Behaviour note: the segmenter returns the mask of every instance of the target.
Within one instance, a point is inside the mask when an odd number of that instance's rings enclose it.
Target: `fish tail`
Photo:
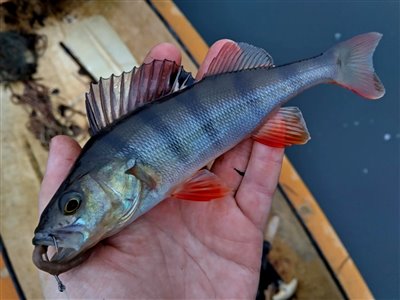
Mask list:
[[[334,82],[368,99],[377,99],[382,97],[385,93],[385,89],[382,83],[374,71],[373,62],[373,54],[382,36],[382,34],[375,32],[369,32],[371,33],[362,34],[340,43],[328,50],[326,54],[334,56],[337,68],[333,79]]]

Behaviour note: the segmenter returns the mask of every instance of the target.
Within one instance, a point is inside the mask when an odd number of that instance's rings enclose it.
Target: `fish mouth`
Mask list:
[[[55,235],[37,232],[32,241],[35,246],[32,257],[34,264],[41,270],[53,275],[58,275],[67,271],[77,266],[87,259],[91,251],[80,251],[75,247],[70,247],[68,244],[75,241],[81,240],[82,237],[80,233],[69,233],[68,237],[69,243],[66,243],[61,234]],[[56,248],[56,253],[49,260],[48,254],[49,246]]]
[[[82,254],[75,257],[68,261],[64,262],[57,262],[47,259],[48,246],[42,245],[36,245],[33,252],[32,258],[35,265],[41,270],[53,275],[58,275],[67,271],[79,265],[89,257],[89,251],[83,252]]]

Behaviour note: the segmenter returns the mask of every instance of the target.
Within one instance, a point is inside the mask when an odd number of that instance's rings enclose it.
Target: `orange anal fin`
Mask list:
[[[282,148],[294,145],[305,144],[310,138],[310,136],[301,112],[298,107],[282,107],[267,120],[258,130],[253,136],[253,140],[272,147]]]
[[[183,200],[196,201],[208,201],[222,198],[230,194],[230,189],[224,184],[220,178],[211,172],[205,169],[202,169],[196,173],[193,177],[181,185],[172,193],[171,198]]]

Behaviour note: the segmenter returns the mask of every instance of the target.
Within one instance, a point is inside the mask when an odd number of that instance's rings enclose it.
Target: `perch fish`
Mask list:
[[[33,240],[35,246],[33,260],[37,267],[53,275],[57,275],[79,265],[88,255],[90,249],[100,241],[118,232],[166,198],[197,201],[206,201],[223,198],[231,192],[223,180],[204,168],[207,164],[245,139],[251,137],[259,143],[275,147],[283,147],[306,143],[310,138],[300,110],[295,107],[281,107],[290,99],[306,89],[322,83],[335,83],[369,99],[377,99],[385,95],[384,87],[374,71],[372,59],[373,53],[381,38],[381,34],[372,32],[360,35],[338,44],[320,55],[289,64],[275,66],[271,56],[264,50],[248,44],[229,42],[222,47],[203,78],[197,81],[180,66],[169,60],[157,60],[121,75],[103,79],[92,85],[86,96],[86,106],[91,136],[69,173],[41,215]],[[50,260],[45,259],[49,246],[57,246],[57,251]]]

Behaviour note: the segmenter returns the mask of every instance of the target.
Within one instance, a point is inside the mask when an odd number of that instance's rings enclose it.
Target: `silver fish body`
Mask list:
[[[320,83],[332,80],[335,69],[335,65],[327,65],[328,60],[321,56],[310,60],[271,69],[246,70],[206,78],[177,95],[154,103],[133,114],[111,129],[108,134],[97,139],[88,151],[88,157],[98,157],[103,153],[105,159],[121,159],[128,160],[134,158],[153,169],[161,178],[159,194],[161,198],[165,197],[168,190],[192,175],[197,170],[251,135],[264,121],[272,111],[303,90]]]
[[[352,56],[352,52],[346,48],[348,44],[343,44],[313,58],[282,66],[246,69],[207,77],[186,88],[143,106],[133,111],[102,130],[87,143],[69,175],[57,192],[43,214],[36,232],[34,244],[51,245],[50,238],[44,244],[45,236],[50,234],[55,235],[64,229],[57,228],[59,220],[67,218],[64,227],[75,226],[82,235],[79,243],[75,237],[73,242],[60,238],[60,243],[66,249],[52,259],[53,263],[69,261],[101,240],[117,232],[172,194],[175,189],[208,163],[250,136],[267,122],[270,116],[288,100],[304,90],[321,83],[335,82],[343,85],[371,98],[380,98],[385,91],[372,69],[372,54],[380,38],[376,33],[361,40],[368,44],[368,58],[361,50]],[[81,195],[79,213],[61,218],[63,206],[58,203],[65,197],[71,198],[71,191]],[[347,71],[347,59],[351,63],[370,64],[359,75],[352,65]],[[361,76],[368,71],[369,81],[362,80],[361,86],[352,86],[353,77]],[[359,40],[350,40],[348,45],[360,44]],[[126,170],[134,170],[134,176]],[[98,201],[92,201],[95,194]]]

